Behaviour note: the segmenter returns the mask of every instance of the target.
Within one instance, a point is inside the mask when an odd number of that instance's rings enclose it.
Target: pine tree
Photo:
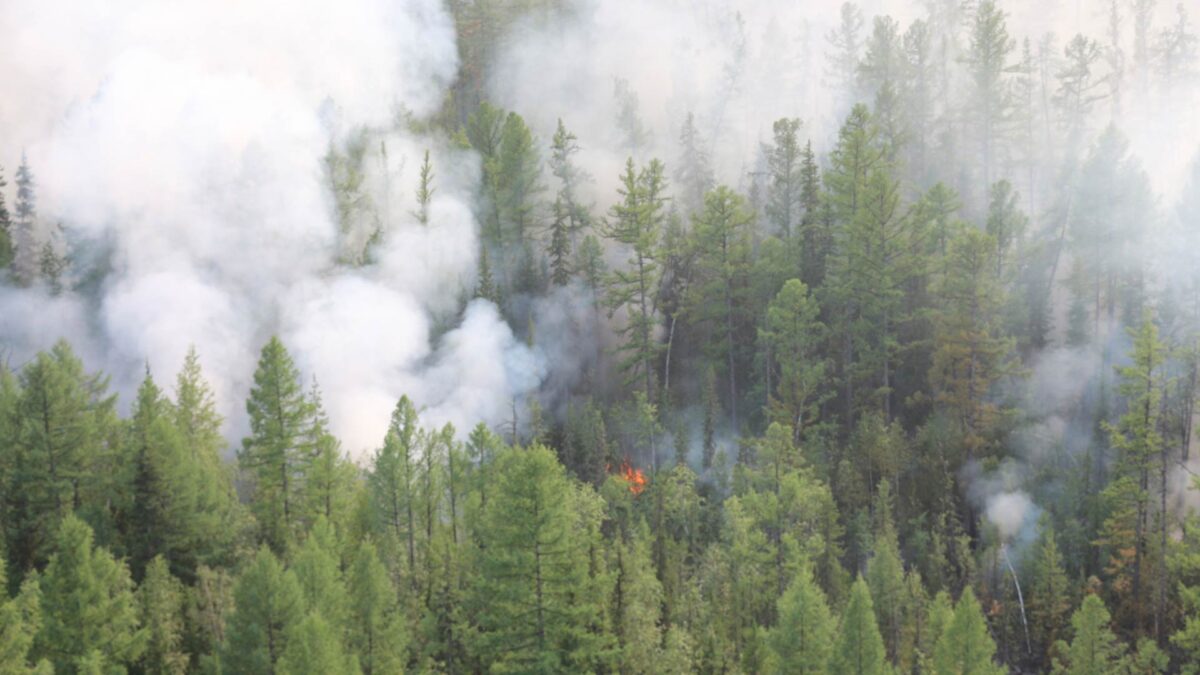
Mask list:
[[[280,663],[294,635],[293,628],[303,620],[305,612],[303,593],[294,573],[285,570],[270,550],[264,546],[256,554],[239,577],[234,589],[234,610],[228,619],[227,638],[223,648],[222,668],[224,672],[240,675],[282,672]],[[301,634],[300,639],[306,639],[309,635]]]
[[[380,675],[402,671],[407,660],[406,654],[408,638],[396,591],[374,546],[369,540],[362,543],[346,576],[348,607],[348,644],[365,675]]]
[[[189,349],[175,383],[175,405],[167,407],[182,445],[179,468],[172,474],[186,482],[183,487],[196,499],[183,507],[191,535],[188,545],[197,564],[215,565],[228,563],[236,544],[245,534],[248,526],[246,515],[234,489],[230,468],[221,458],[227,444],[221,432],[222,418],[217,411],[214,395],[202,372],[198,355],[194,347]],[[174,559],[172,573],[189,584],[194,578],[195,569],[180,567]]]
[[[993,662],[995,644],[988,632],[988,627],[981,608],[971,588],[967,586],[958,600],[951,620],[941,633],[935,647],[932,672],[938,675],[1001,675],[1007,671]]]
[[[828,665],[828,672],[832,675],[882,675],[889,672],[884,644],[877,626],[870,591],[865,581],[860,576],[851,587],[849,600],[841,619],[841,624]]]
[[[253,508],[258,521],[261,539],[278,552],[284,551],[293,538],[301,512],[299,500],[303,486],[300,482],[300,469],[306,434],[312,423],[314,408],[301,389],[298,370],[278,337],[272,337],[262,351],[246,407],[250,420],[251,435],[243,439],[243,447],[238,456],[239,465],[255,478]]]
[[[591,226],[592,217],[588,206],[582,202],[579,192],[583,186],[591,181],[591,177],[583,170],[577,166],[573,156],[580,151],[576,136],[566,129],[560,118],[551,145],[551,155],[548,162],[552,174],[560,181],[556,201],[560,201],[569,248],[574,248],[580,236],[586,232]]]
[[[136,594],[141,615],[141,622],[147,632],[146,648],[140,663],[145,673],[155,675],[181,675],[188,671],[188,655],[182,651],[183,630],[184,586],[170,574],[165,558],[157,556],[147,565],[145,576]]]
[[[836,624],[827,604],[824,593],[816,584],[809,567],[803,566],[789,585],[787,591],[777,600],[777,618],[775,626],[768,631],[767,644],[770,654],[768,663],[772,672],[794,675],[812,674],[825,672],[833,642]]]
[[[1089,593],[1071,618],[1074,635],[1069,645],[1060,640],[1058,650],[1065,663],[1056,660],[1053,672],[1065,675],[1107,675],[1125,672],[1125,649],[1109,626],[1110,617],[1102,599]]]
[[[900,557],[898,538],[891,514],[890,484],[886,478],[880,480],[875,511],[877,522],[874,534],[874,549],[872,557],[867,565],[866,578],[871,594],[877,622],[890,660],[897,663],[900,652],[906,596],[903,563]]]
[[[106,670],[135,662],[144,650],[148,636],[146,630],[139,627],[138,607],[128,569],[105,549],[94,547],[92,529],[73,515],[68,515],[62,522],[57,533],[54,552],[41,580],[43,620],[36,644],[38,653],[52,662],[55,672],[70,673],[82,671],[85,660],[104,663]]]

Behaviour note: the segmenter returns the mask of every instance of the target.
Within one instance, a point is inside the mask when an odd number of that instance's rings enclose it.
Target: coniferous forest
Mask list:
[[[1200,672],[1200,291],[1200,7],[1189,0],[935,0],[789,3],[770,0],[399,0],[197,2],[14,0],[0,4],[0,608],[0,674],[786,673],[975,675],[996,673],[1147,674]]]

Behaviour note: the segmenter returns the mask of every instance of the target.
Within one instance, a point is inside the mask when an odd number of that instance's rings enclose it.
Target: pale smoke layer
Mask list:
[[[42,291],[0,291],[0,344],[16,365],[62,336],[72,340],[93,368],[105,368],[128,393],[147,362],[160,381],[173,376],[190,344],[196,344],[236,440],[246,429],[242,403],[261,343],[279,332],[306,376],[318,379],[337,434],[355,454],[379,444],[396,398],[409,392],[431,423],[499,422],[511,399],[536,389],[543,367],[534,353],[514,339],[493,308],[478,303],[468,307],[462,327],[433,344],[434,325],[450,313],[473,275],[476,228],[468,203],[478,174],[477,159],[425,138],[388,135],[388,167],[372,167],[371,199],[390,203],[378,264],[353,272],[334,266],[338,234],[320,159],[346,129],[388,128],[401,110],[424,116],[437,107],[458,66],[451,20],[438,0],[223,0],[81,2],[62,0],[10,0],[0,4],[0,65],[8,95],[0,98],[0,148],[9,178],[23,148],[37,176],[42,223],[61,221],[76,237],[113,246],[113,267],[96,306],[69,296],[50,301]],[[418,167],[425,147],[431,147],[438,181],[428,229],[410,217]]]
[[[1034,507],[1028,495],[1020,491],[1015,492],[1005,492],[992,496],[988,499],[985,514],[988,521],[995,525],[1002,540],[1008,543],[1029,524],[1029,519]]]

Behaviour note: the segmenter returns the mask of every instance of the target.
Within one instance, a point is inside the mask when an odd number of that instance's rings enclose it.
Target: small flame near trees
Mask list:
[[[645,489],[647,485],[647,479],[643,471],[632,466],[628,460],[624,458],[618,468],[616,474],[628,484],[629,491],[634,495],[640,495]],[[612,470],[611,464],[607,469]]]

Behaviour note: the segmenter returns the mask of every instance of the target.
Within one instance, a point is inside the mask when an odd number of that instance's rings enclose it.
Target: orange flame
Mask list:
[[[627,460],[623,460],[618,472],[621,478],[627,482],[629,491],[634,495],[640,495],[644,490],[647,484],[647,479],[644,473],[639,469],[632,467]]]

